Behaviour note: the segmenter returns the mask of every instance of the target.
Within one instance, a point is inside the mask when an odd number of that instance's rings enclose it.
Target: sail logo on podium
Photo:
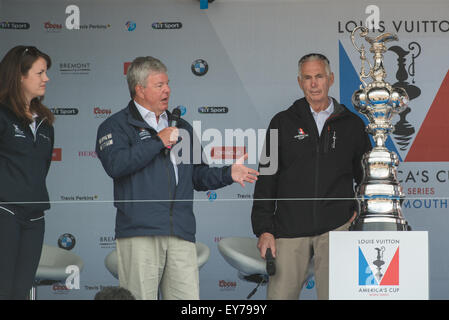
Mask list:
[[[359,268],[358,277],[359,275],[358,284],[360,286],[399,286],[399,246],[395,247],[389,246],[387,250],[385,246],[377,246],[365,247],[362,251],[362,247],[358,246],[358,264]]]

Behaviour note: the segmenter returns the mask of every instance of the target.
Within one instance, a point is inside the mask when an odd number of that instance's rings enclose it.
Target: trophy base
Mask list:
[[[356,219],[349,228],[349,231],[411,231],[411,228],[405,220],[397,218],[371,218],[368,217],[364,218]]]

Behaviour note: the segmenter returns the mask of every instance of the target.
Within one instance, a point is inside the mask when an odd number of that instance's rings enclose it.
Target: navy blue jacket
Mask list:
[[[36,136],[34,136],[29,125],[24,124],[17,116],[4,105],[0,105],[0,202],[17,203],[15,204],[5,204],[0,203],[0,214],[6,213],[15,215],[21,218],[30,219],[36,219],[42,217],[44,210],[50,209],[49,198],[46,183],[46,179],[51,161],[54,142],[54,128],[43,119],[36,118]]]
[[[178,164],[178,185],[176,185],[174,169],[170,157],[164,155],[164,146],[156,131],[143,120],[133,101],[130,101],[128,106],[105,120],[98,129],[96,144],[96,152],[107,174],[113,179],[114,187],[114,204],[117,209],[115,238],[156,235],[174,235],[191,242],[195,242],[196,225],[193,210],[193,190],[202,191],[217,189],[233,183],[230,165],[220,168],[210,167],[204,163],[193,164],[193,152],[190,152],[188,163]],[[189,133],[190,150],[193,151],[193,140],[195,139],[191,125],[182,119],[178,123],[178,128],[185,130]]]

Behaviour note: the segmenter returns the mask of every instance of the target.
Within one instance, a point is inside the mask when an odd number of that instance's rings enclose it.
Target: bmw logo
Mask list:
[[[66,250],[70,250],[73,249],[76,243],[75,237],[71,234],[67,233],[65,233],[58,238],[58,247]]]
[[[206,61],[202,59],[197,59],[192,63],[191,68],[192,72],[197,76],[201,76],[205,75],[208,71],[208,65]]]
[[[127,23],[126,21],[126,27],[128,31],[134,31],[136,28],[136,23],[132,21],[128,21]]]

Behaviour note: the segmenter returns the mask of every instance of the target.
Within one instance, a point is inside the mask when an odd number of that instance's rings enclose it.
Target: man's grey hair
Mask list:
[[[314,61],[323,61],[325,65],[325,69],[328,77],[332,72],[330,67],[330,63],[326,56],[323,55],[319,53],[312,53],[305,55],[299,60],[298,65],[298,75],[301,79],[301,71],[302,67],[305,62]]]
[[[152,73],[167,73],[167,68],[159,59],[149,56],[144,57],[139,57],[135,58],[128,68],[127,75],[127,81],[131,97],[134,98],[136,93],[135,90],[136,85],[140,85],[145,87],[148,76]]]

